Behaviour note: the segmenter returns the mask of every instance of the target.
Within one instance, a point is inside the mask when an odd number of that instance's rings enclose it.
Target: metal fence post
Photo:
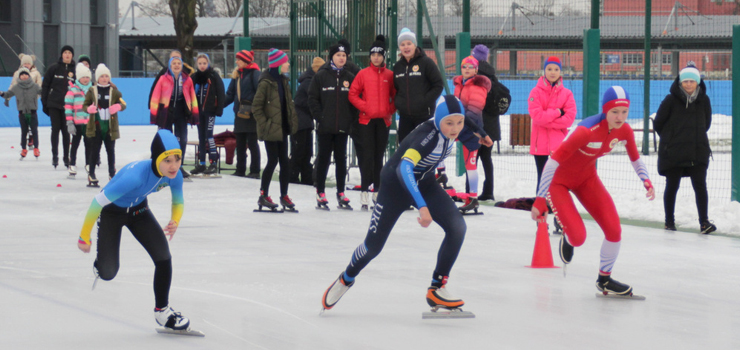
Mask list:
[[[734,116],[740,116],[740,26],[740,25],[733,25],[732,50],[732,116],[732,138],[731,163],[731,201],[740,201],[740,123],[736,122]]]

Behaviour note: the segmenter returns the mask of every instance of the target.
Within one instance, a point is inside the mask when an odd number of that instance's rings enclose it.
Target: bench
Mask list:
[[[530,145],[531,127],[531,118],[529,114],[511,114],[510,117],[511,118],[510,125],[510,146],[512,146],[512,150],[515,146],[526,146]]]
[[[189,146],[194,146],[195,151],[194,154],[194,163],[195,165],[199,164],[199,141],[193,140],[187,142],[188,147]],[[217,167],[217,171],[220,175],[221,167],[221,150],[226,146],[223,144],[216,144],[216,151],[218,155]]]
[[[649,133],[652,133],[654,145],[654,149],[657,154],[658,148],[657,150],[658,146],[657,141],[656,134],[655,130],[651,128],[651,129],[648,130]],[[641,129],[633,129],[634,132],[644,132],[644,129],[640,128]],[[654,122],[654,118],[650,117],[650,124],[652,125]]]

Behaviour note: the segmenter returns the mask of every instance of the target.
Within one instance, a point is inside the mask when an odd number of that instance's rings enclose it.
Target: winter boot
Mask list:
[[[599,275],[596,284],[597,289],[603,293],[609,293],[619,295],[629,295],[632,291],[632,287],[626,284],[621,283],[613,279],[609,276],[605,276]]]
[[[322,305],[324,310],[328,310],[334,307],[334,306],[348,290],[352,287],[354,283],[354,279],[350,281],[345,280],[345,273],[343,272],[329,287],[325,292],[322,301]]]
[[[478,200],[476,196],[471,194],[472,195],[469,195],[465,202],[464,206],[459,207],[459,210],[464,213],[469,211],[473,211],[477,212],[478,207],[479,209],[479,204]]]
[[[258,204],[259,210],[262,210],[262,207],[266,207],[271,210],[275,210],[278,206],[278,204],[274,203],[269,196],[264,195],[264,191],[260,191],[260,195],[258,200]]]
[[[350,199],[345,196],[344,192],[338,192],[337,195],[338,207],[341,209],[351,209],[353,208],[349,205]]]
[[[167,306],[161,309],[155,308],[154,313],[156,322],[161,326],[172,329],[177,330],[183,330],[188,329],[190,323],[189,319],[183,316],[179,312],[175,312],[171,307]]]
[[[565,234],[563,234],[562,236],[561,234],[560,247],[560,256],[563,263],[568,264],[572,261],[572,259],[574,252],[574,247],[568,242]]]
[[[365,211],[369,210],[369,192],[366,191],[362,191],[361,194],[361,210]]]
[[[717,230],[716,226],[714,224],[707,220],[706,220],[701,223],[701,233],[704,234],[708,234]]]
[[[205,172],[206,168],[204,164],[197,164],[191,173],[193,175],[197,175],[201,174]]]
[[[285,195],[280,197],[280,204],[283,206],[284,210],[292,211],[295,210],[295,205],[289,197],[288,195]]]
[[[217,166],[215,162],[211,162],[207,169],[203,172],[205,175],[209,175],[216,174],[217,172]]]

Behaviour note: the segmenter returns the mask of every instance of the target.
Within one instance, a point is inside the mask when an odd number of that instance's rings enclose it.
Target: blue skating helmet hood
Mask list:
[[[443,119],[449,116],[458,115],[465,116],[465,111],[462,102],[453,95],[443,95],[437,100],[435,113],[434,120],[434,124],[437,129],[441,131],[440,126]],[[442,134],[443,138],[445,136]]]
[[[158,168],[162,160],[173,154],[182,157],[182,152],[176,137],[168,130],[158,130],[152,142],[151,147],[152,170],[157,176],[162,177],[163,175]]]
[[[181,62],[183,69],[184,67],[184,63],[182,59],[182,58],[175,56],[176,57],[171,57],[168,62],[168,71],[173,77],[177,78],[172,70],[172,63],[174,60],[178,60]],[[182,75],[182,71],[181,69],[181,73]]]

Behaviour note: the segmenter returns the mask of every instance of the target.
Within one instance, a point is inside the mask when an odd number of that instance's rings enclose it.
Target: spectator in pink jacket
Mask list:
[[[528,111],[531,117],[532,125],[531,124],[530,154],[534,155],[537,171],[537,183],[538,189],[542,171],[551,153],[555,151],[563,141],[568,132],[568,128],[573,124],[577,113],[575,101],[572,92],[563,86],[561,75],[561,62],[559,58],[553,56],[547,58],[544,64],[544,76],[540,77],[535,87],[531,90],[528,101]]]

